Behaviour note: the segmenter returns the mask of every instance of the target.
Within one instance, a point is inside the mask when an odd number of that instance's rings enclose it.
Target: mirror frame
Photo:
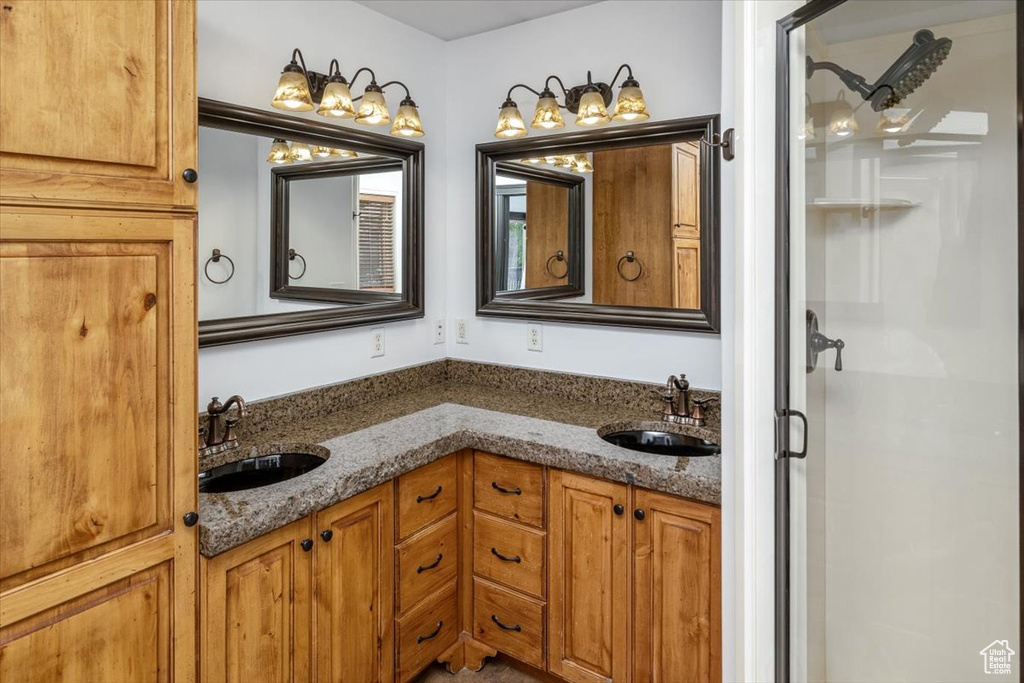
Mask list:
[[[278,166],[271,169],[271,225],[272,255],[270,293],[272,299],[332,302],[348,304],[363,304],[377,302],[402,301],[403,294],[320,287],[309,287],[291,284],[289,256],[290,195],[289,184],[297,180],[354,176],[368,172],[402,171],[402,163],[397,159],[370,158],[324,162],[291,166]]]
[[[386,157],[399,163],[403,174],[403,215],[405,219],[403,242],[403,291],[399,298],[323,309],[217,319],[198,322],[198,346],[205,347],[275,338],[424,317],[424,144],[416,142],[337,126],[205,98],[198,98],[198,120],[199,126],[271,138],[282,138],[313,144],[345,148]],[[276,256],[272,245],[272,260]]]
[[[494,248],[494,179],[499,163],[529,156],[548,156],[557,153],[578,153],[697,140],[712,140],[719,131],[719,115],[715,114],[563,134],[485,143],[476,145],[476,162],[477,315],[513,319],[690,331],[717,334],[720,328],[720,156],[717,150],[706,144],[701,145],[700,217],[701,221],[701,305],[699,309],[676,309],[565,302],[505,297],[499,297],[495,287],[493,258]]]
[[[585,214],[584,179],[579,176],[542,168],[532,168],[500,162],[495,165],[495,172],[529,182],[537,182],[565,187],[568,191],[568,226],[567,237],[568,271],[567,284],[562,285],[519,290],[499,290],[494,293],[496,298],[515,300],[527,299],[536,300],[546,300],[580,296],[585,293],[584,271],[585,245]],[[496,260],[492,259],[495,269],[492,275],[495,283],[499,281],[500,267]],[[494,231],[497,231],[496,221],[493,221]]]

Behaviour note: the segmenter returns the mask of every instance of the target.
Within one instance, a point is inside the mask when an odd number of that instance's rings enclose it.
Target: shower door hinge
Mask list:
[[[808,422],[806,417],[802,412],[791,409],[777,409],[776,414],[776,460],[783,458],[795,458],[802,459],[806,458],[809,433],[808,432]],[[801,451],[786,450],[782,448],[782,444],[788,443],[788,440],[784,438],[788,433],[791,417],[797,417],[803,422],[803,442]]]

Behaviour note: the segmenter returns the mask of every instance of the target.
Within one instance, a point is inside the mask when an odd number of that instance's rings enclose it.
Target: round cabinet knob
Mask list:
[[[623,515],[624,511],[624,507],[620,504],[616,504],[613,508],[614,513],[619,516]]]
[[[320,535],[321,539],[325,542],[329,542],[333,537],[333,530],[328,529],[321,532]]]
[[[313,541],[310,539],[305,539],[300,542],[301,550],[308,552],[313,548]]]
[[[182,176],[185,181],[189,183],[195,183],[198,178],[198,174],[196,170],[191,168],[188,168],[183,171]]]
[[[195,526],[199,522],[199,517],[198,513],[194,511],[190,511],[183,516],[183,521],[186,526],[189,527]]]
[[[635,519],[642,521],[645,517],[645,511],[641,509],[637,509],[634,511],[634,515]]]

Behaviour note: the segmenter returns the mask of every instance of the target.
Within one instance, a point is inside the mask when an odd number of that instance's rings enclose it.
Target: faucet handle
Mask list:
[[[708,397],[704,398],[698,399],[693,399],[692,402],[703,407],[719,402],[719,399],[716,397]]]
[[[207,413],[210,415],[215,415],[221,413],[223,410],[223,406],[217,396],[213,396],[207,407]]]

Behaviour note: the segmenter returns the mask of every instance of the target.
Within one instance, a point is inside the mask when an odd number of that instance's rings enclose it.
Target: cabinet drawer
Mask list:
[[[456,486],[456,459],[454,454],[398,477],[396,497],[397,502],[398,538],[403,539],[456,510],[457,503]]]
[[[474,555],[474,572],[491,580],[541,599],[545,598],[545,534],[518,524],[508,522],[475,510],[473,551]]]
[[[399,681],[408,681],[455,643],[458,637],[456,584],[452,582],[433,596],[398,621],[397,635],[399,651]]]
[[[430,594],[456,578],[457,564],[457,515],[453,513],[441,521],[414,535],[400,545],[396,550],[396,559],[399,579],[398,602],[398,613],[404,613]]]
[[[539,668],[544,668],[544,634],[544,604],[476,577],[474,584],[473,633],[476,639],[498,650]]]
[[[502,517],[538,527],[544,527],[544,471],[542,466],[483,453],[477,451],[474,455],[474,507]]]

